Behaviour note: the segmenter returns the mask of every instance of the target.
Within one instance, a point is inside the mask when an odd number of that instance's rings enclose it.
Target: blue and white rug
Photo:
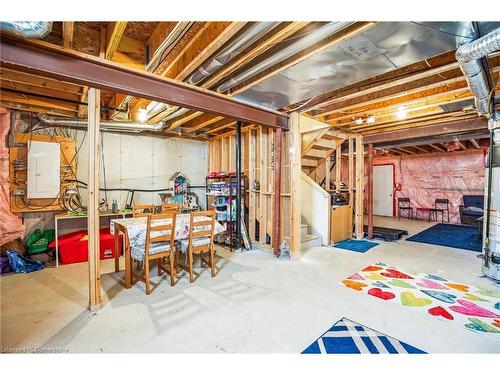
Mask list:
[[[348,319],[343,318],[335,324],[317,340],[304,350],[301,354],[420,354],[425,352],[410,345]]]

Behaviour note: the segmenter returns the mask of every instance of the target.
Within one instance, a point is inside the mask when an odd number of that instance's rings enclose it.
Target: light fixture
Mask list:
[[[403,106],[401,106],[397,108],[397,117],[400,119],[404,119],[407,115],[407,109]]]
[[[356,118],[355,120],[355,124],[358,125],[362,125],[363,123],[363,119],[361,118]]]
[[[138,111],[137,117],[138,121],[143,122],[145,122],[147,119],[147,112],[145,108],[140,108]]]
[[[366,122],[367,120],[367,124],[374,124],[376,120],[375,117],[376,116],[371,115],[369,117],[368,115]]]

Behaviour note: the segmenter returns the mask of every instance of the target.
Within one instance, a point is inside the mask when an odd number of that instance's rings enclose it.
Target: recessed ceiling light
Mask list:
[[[139,120],[137,121],[144,122],[147,120],[147,112],[145,108],[142,108],[138,110],[137,118]]]
[[[399,106],[397,110],[397,117],[400,119],[404,119],[407,115],[407,109],[403,106]]]
[[[375,117],[376,116],[371,115],[373,116],[368,116],[366,121],[367,121],[368,124],[374,124],[376,120]]]
[[[355,120],[355,124],[358,125],[364,124],[363,123],[363,119],[361,118],[356,118]]]

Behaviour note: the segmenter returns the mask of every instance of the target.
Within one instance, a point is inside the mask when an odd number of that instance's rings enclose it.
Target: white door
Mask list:
[[[373,191],[374,215],[385,216],[393,216],[393,165],[381,165],[379,166],[374,166],[373,175]]]

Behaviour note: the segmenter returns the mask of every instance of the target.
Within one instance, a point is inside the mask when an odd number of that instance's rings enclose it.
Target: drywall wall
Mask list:
[[[459,207],[462,203],[462,196],[466,194],[484,195],[485,155],[485,150],[471,150],[467,151],[448,153],[438,153],[397,157],[378,157],[374,159],[374,165],[394,164],[395,183],[400,185],[401,189],[396,192],[396,197],[409,197],[413,207],[433,207],[436,198],[447,198],[450,202],[450,223],[460,223]]]
[[[203,142],[178,139],[133,134],[102,132],[102,163],[100,188],[160,189],[169,187],[169,179],[175,172],[180,171],[185,174],[191,185],[205,185],[205,178],[207,171],[207,144]],[[77,131],[77,138],[77,172],[78,180],[87,182],[88,174],[88,145],[85,131]],[[134,196],[134,202],[140,204],[160,204],[161,200],[157,192],[136,192]],[[101,199],[106,197],[109,205],[116,199],[120,208],[124,208],[127,198],[127,192],[101,192]],[[205,189],[191,190],[198,195],[200,204],[205,208]],[[86,190],[82,189],[81,193],[85,205],[87,197]]]
[[[303,172],[301,172],[301,213],[302,217],[311,227],[315,233],[321,236],[322,244],[326,246],[329,245],[330,221],[330,195],[313,180]]]

